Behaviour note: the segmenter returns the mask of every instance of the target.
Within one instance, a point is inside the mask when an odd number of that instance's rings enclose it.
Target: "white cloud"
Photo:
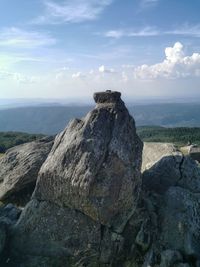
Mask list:
[[[160,34],[160,32],[156,29],[153,27],[151,27],[147,26],[142,29],[138,30],[125,29],[113,30],[108,31],[102,35],[106,36],[104,37],[114,38],[119,39],[117,38],[126,37],[141,37],[156,36]]]
[[[72,74],[72,78],[75,79],[80,78],[84,78],[85,76],[82,72],[79,72]]]
[[[102,73],[115,73],[116,71],[112,68],[107,68],[103,65],[99,67],[99,72]]]
[[[56,43],[56,39],[55,39],[47,34],[42,33],[33,31],[27,31],[14,27],[10,27],[12,28],[4,28],[0,30],[0,46],[18,48],[16,47],[25,48],[33,48],[43,46],[47,46],[52,45]]]
[[[181,78],[200,77],[200,54],[198,53],[194,53],[190,56],[185,56],[183,49],[183,45],[179,42],[176,42],[173,47],[167,47],[165,50],[165,55],[166,57],[163,62],[152,65],[144,65],[137,67],[134,71],[134,75],[136,79],[149,79],[151,80],[161,78],[174,79]]]
[[[31,76],[25,75],[21,73],[16,72],[12,72],[4,70],[0,70],[0,80],[5,80],[3,79],[11,80],[18,83],[23,84],[21,83],[27,84],[31,84],[39,82],[39,78],[35,76]]]
[[[33,21],[33,23],[40,24],[49,24],[72,23],[78,23],[86,21],[91,21],[97,19],[107,6],[108,6],[114,1],[112,0],[76,0],[70,1],[72,0],[66,0],[62,2],[64,3],[57,3],[56,1],[52,1],[46,0],[48,1],[44,1],[45,8],[44,15],[41,16],[37,18]]]
[[[124,28],[111,30],[100,34],[103,36],[109,38],[119,39],[123,37],[140,37],[159,36],[186,36],[195,38],[199,38],[200,36],[200,24],[195,25],[191,25],[185,24],[178,27],[172,29],[166,30],[162,30],[152,26],[147,26],[141,29],[122,29]]]
[[[172,30],[166,31],[165,34],[174,35],[180,35],[194,37],[198,37],[196,38],[200,37],[200,24],[194,25],[190,25],[186,24],[182,26]]]

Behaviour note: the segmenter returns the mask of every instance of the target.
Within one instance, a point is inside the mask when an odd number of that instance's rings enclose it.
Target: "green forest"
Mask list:
[[[200,145],[200,128],[198,127],[191,127],[193,128],[186,127],[168,128],[156,126],[141,126],[137,128],[137,132],[141,139],[146,142],[165,142],[174,143],[179,146],[184,146],[188,144],[188,142],[195,144]]]
[[[200,128],[196,127],[191,128],[187,127],[169,128],[162,127],[156,126],[137,126],[137,132],[140,138],[145,142],[162,142],[173,143],[179,146],[185,146],[190,142],[194,144],[200,145]],[[8,149],[14,146],[33,141],[45,136],[41,134],[33,134],[18,132],[0,132],[0,154],[5,152]]]
[[[0,154],[5,153],[6,150],[14,146],[16,146],[25,143],[33,141],[41,138],[45,136],[41,134],[32,134],[16,132],[0,132]]]

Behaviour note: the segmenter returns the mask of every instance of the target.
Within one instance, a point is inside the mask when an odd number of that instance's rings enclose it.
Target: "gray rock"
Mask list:
[[[164,157],[169,156],[178,155],[180,154],[174,144],[170,143],[149,142],[144,142],[143,152],[142,159],[142,172],[143,172],[148,169],[149,169]]]
[[[121,93],[120,92],[116,92],[109,90],[105,91],[107,92],[100,92],[94,93],[94,98],[95,102],[99,104],[102,103],[115,103],[120,102]]]
[[[170,250],[166,250],[161,253],[161,262],[160,267],[171,267],[178,263],[182,262],[183,260],[183,258],[179,251]]]
[[[183,159],[183,156],[179,156],[179,155],[175,156],[169,155],[170,156],[165,156],[162,158],[154,165],[151,168],[144,171],[142,176],[143,182],[143,188],[148,191],[152,191],[161,194],[167,190],[170,186],[175,186],[181,178],[180,166]]]
[[[148,228],[148,222],[146,221],[145,220],[142,224],[140,229],[136,237],[136,244],[140,246],[141,247],[143,251],[147,251],[148,247],[149,248],[151,240],[151,236],[150,232]]]
[[[200,165],[194,160],[189,156],[185,156],[183,161],[182,162],[180,170],[181,172],[181,178],[178,183],[178,185],[191,191],[192,192],[196,193],[200,193]]]
[[[63,132],[56,137],[53,148],[46,161],[41,168],[35,191],[33,197],[39,200],[44,200],[54,202],[61,206],[67,206],[79,210],[101,224],[111,226],[120,232],[123,227],[137,205],[137,201],[141,186],[141,182],[140,171],[141,165],[142,143],[136,133],[134,120],[129,114],[125,106],[120,98],[120,93],[104,92],[106,93],[96,93],[95,96],[97,103],[96,107],[82,120],[73,120]]]
[[[195,160],[198,160],[196,161],[200,162],[200,147],[196,145],[192,145],[188,147],[188,152],[191,157]]]
[[[0,255],[1,255],[4,249],[6,242],[6,234],[7,236],[6,232],[6,228],[5,224],[0,221]]]
[[[195,194],[186,189],[177,186],[175,187],[170,187],[165,194],[164,199],[164,203],[160,207],[160,212],[161,231],[160,238],[162,245],[169,249],[181,251],[185,256],[193,257],[197,259],[200,257],[200,194],[198,193]]]
[[[134,120],[129,114],[122,101],[119,93],[106,92],[94,95],[98,105],[83,120],[73,120],[63,132],[56,137],[54,145],[48,157],[40,170],[39,177],[32,199],[25,208],[18,222],[13,229],[11,241],[12,253],[12,260],[20,262],[24,267],[41,266],[55,267],[66,266],[99,266],[119,266],[115,263],[124,255],[125,241],[122,232],[137,206],[141,185],[141,178],[140,174],[142,151],[142,143],[136,134]]]
[[[41,166],[47,157],[50,151],[53,144],[53,138],[46,138],[36,141],[17,146],[8,150],[4,157],[0,158],[0,200],[5,200],[10,202],[14,202],[16,197],[22,197],[24,191],[25,192],[31,194],[34,188],[39,171]]]
[[[19,220],[12,230],[11,245],[12,248],[10,257],[11,263],[16,262],[20,262],[24,267],[38,266],[51,266],[56,267],[65,266],[89,266],[93,267],[98,266],[108,266],[112,263],[113,259],[117,258],[123,246],[123,238],[119,235],[102,226],[101,224],[92,220],[87,216],[80,212],[66,207],[59,207],[52,203],[44,201],[40,202],[36,200],[33,200],[28,203]]]
[[[6,205],[5,207],[1,207],[0,210],[0,218],[8,218],[10,221],[15,222],[17,221],[21,213],[21,209],[17,208],[17,207],[10,203],[11,204]]]
[[[178,153],[174,155],[165,156],[162,158],[154,165],[150,168],[144,171],[142,176],[143,182],[143,188],[146,190],[155,192],[161,194],[166,191],[169,187],[174,186],[179,186],[187,189],[191,191],[196,193],[200,192],[200,168],[198,164],[192,158],[188,156],[184,156]]]

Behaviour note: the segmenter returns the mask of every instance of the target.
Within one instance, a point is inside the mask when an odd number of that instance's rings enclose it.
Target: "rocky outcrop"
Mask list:
[[[177,153],[177,149],[174,144],[170,143],[149,142],[148,142],[144,142],[143,152],[142,159],[142,172],[143,172],[148,169],[149,169],[154,165],[160,160],[164,157],[169,156],[176,155]]]
[[[21,203],[30,199],[30,195],[31,195],[34,189],[39,170],[46,159],[50,151],[53,144],[53,138],[50,137],[17,146],[8,150],[4,156],[0,160],[0,200],[8,202],[18,202],[19,198]],[[29,198],[26,196],[29,195]]]
[[[169,187],[174,186],[180,186],[184,188],[188,189],[193,192],[196,193],[200,192],[200,171],[199,164],[195,161],[189,156],[184,156],[181,152],[173,150],[167,150],[167,154],[163,149],[163,156],[161,152],[164,145],[171,149],[174,146],[169,144],[161,144],[154,143],[154,145],[150,144],[150,151],[149,148],[149,144],[144,145],[146,152],[150,152],[154,155],[156,155],[156,157],[153,156],[154,160],[157,156],[157,160],[152,166],[152,162],[147,160],[146,154],[144,157],[146,161],[146,170],[143,170],[143,186],[144,190],[152,191],[156,193],[161,194],[168,190]],[[152,147],[154,147],[154,152],[152,151]],[[145,153],[143,150],[143,155]]]
[[[14,258],[21,256],[24,266],[64,266],[70,260],[69,266],[104,266],[115,265],[121,256],[124,239],[122,233],[126,227],[129,220],[136,211],[141,187],[141,179],[140,172],[142,156],[142,143],[136,133],[134,120],[129,114],[118,92],[95,93],[96,107],[81,120],[73,120],[62,133],[57,136],[53,147],[47,159],[41,168],[32,200],[26,207],[14,229],[12,243],[15,253]]]
[[[192,145],[188,147],[188,152],[191,157],[195,160],[198,160],[196,161],[200,162],[200,147],[196,145]]]
[[[120,93],[108,91],[95,94],[94,98],[97,104],[95,108],[81,120],[73,120],[62,133],[57,136],[51,152],[41,168],[34,193],[31,200],[24,209],[17,223],[13,226],[1,226],[1,212],[0,216],[0,249],[4,256],[0,266],[39,267],[149,267],[200,267],[200,165],[190,157],[182,154],[172,144],[150,143],[145,143],[143,154],[143,171],[140,177],[142,149],[142,143],[136,134],[134,121],[130,116],[120,97]],[[17,210],[9,211],[9,216],[13,215],[16,219]]]
[[[11,228],[17,221],[18,220],[21,213],[21,210],[13,205],[14,204],[10,204],[6,205],[1,205],[0,210],[0,266],[4,267],[3,261],[6,264],[9,258],[9,249],[10,251],[9,244],[10,238]]]
[[[142,144],[136,134],[134,121],[128,112],[120,98],[120,93],[116,92],[107,92],[105,93],[96,93],[94,97],[97,103],[96,107],[82,120],[73,120],[63,132],[56,137],[54,146],[46,161],[40,171],[35,191],[33,197],[41,201],[51,201],[61,206],[65,206],[73,208],[82,212],[101,224],[111,226],[115,228],[123,226],[125,218],[131,215],[137,204],[138,195],[141,184],[140,174],[141,160]]]
[[[172,151],[171,155],[164,155],[152,166],[144,171],[142,176],[143,182],[143,188],[142,192],[143,196],[144,204],[149,215],[150,222],[152,228],[157,229],[154,233],[156,240],[153,239],[150,247],[153,248],[154,260],[154,265],[159,262],[158,258],[161,256],[160,264],[162,267],[171,266],[198,266],[200,255],[200,248],[199,244],[200,240],[200,215],[199,210],[200,206],[200,168],[198,163],[189,156],[185,156],[181,153]]]

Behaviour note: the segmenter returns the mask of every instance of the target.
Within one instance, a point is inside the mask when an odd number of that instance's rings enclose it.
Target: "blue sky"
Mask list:
[[[118,90],[128,97],[135,98],[171,97],[176,99],[190,96],[195,97],[200,97],[200,21],[199,17],[200,1],[195,0],[92,0],[0,0],[0,98],[80,98],[90,96],[94,91],[107,89]]]

